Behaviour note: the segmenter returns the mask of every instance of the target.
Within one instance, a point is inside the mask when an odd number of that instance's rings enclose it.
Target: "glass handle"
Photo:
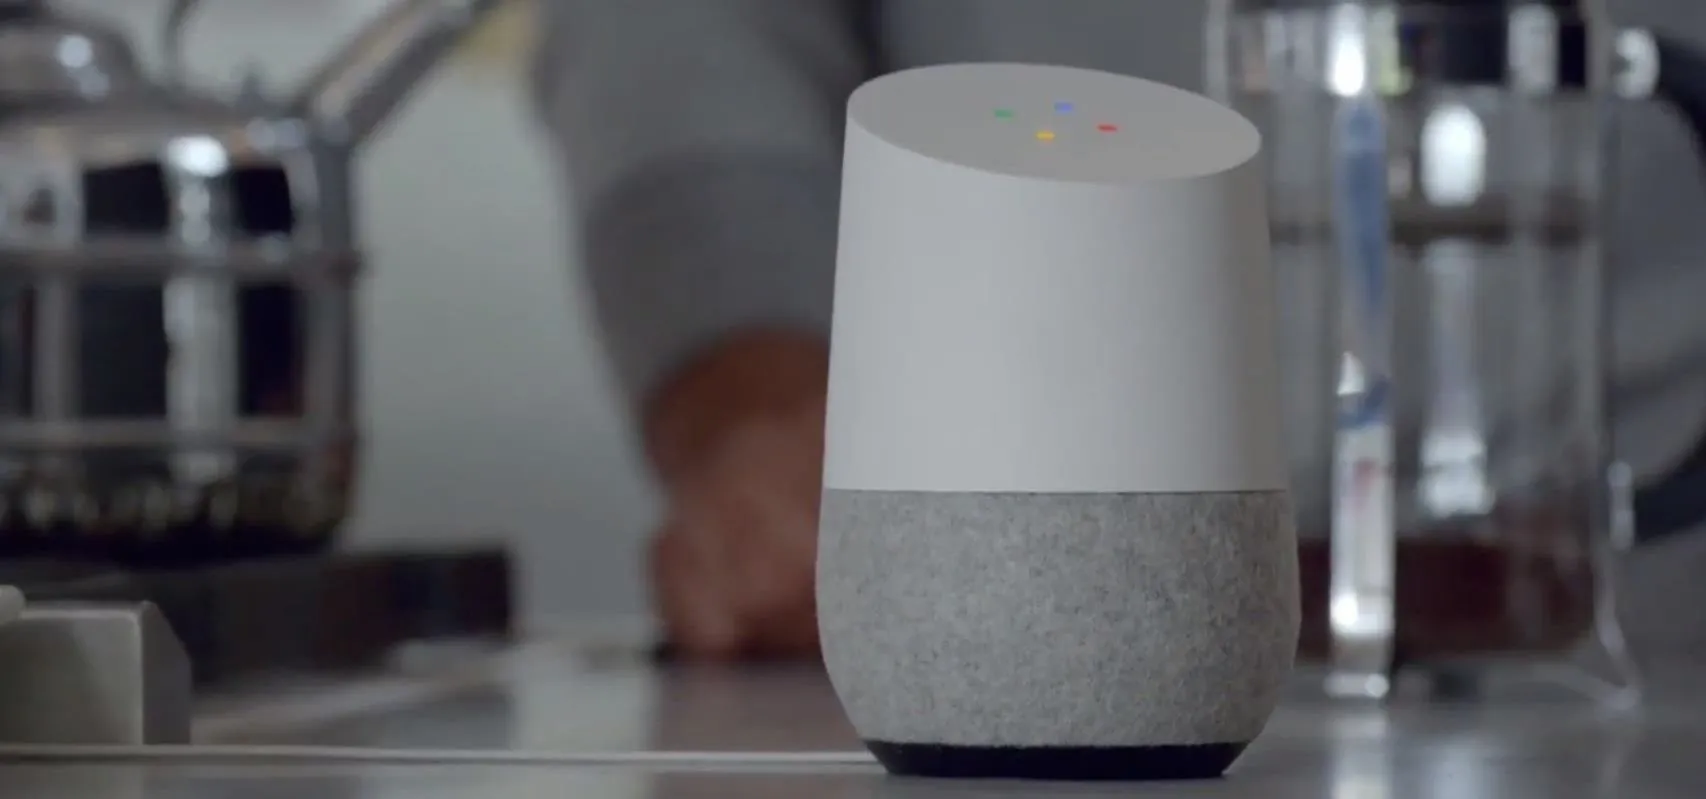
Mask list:
[[[1642,99],[1655,96],[1671,108],[1686,124],[1694,143],[1697,158],[1706,163],[1706,51],[1684,41],[1635,28],[1619,31],[1615,46],[1620,59],[1617,84],[1624,96]],[[1631,501],[1634,517],[1633,543],[1638,545],[1678,535],[1698,532],[1706,521],[1706,439],[1698,441],[1682,462],[1663,478],[1635,489]]]
[[[1392,395],[1390,373],[1390,339],[1393,320],[1390,300],[1386,122],[1377,97],[1365,93],[1342,100],[1334,121],[1333,152],[1339,262],[1345,287],[1343,314],[1345,345],[1339,392],[1340,413],[1335,437],[1328,624],[1331,641],[1329,692],[1339,696],[1382,698],[1391,690],[1390,675],[1394,665],[1396,624],[1394,598],[1397,535],[1394,512]]]

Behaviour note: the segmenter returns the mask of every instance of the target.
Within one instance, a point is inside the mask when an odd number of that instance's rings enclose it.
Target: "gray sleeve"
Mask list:
[[[549,0],[539,5],[543,35],[535,60],[534,86],[537,104],[561,158],[578,242],[600,329],[616,377],[631,402],[640,400],[661,379],[697,350],[736,328],[776,324],[827,330],[832,285],[839,173],[845,98],[869,73],[858,0]]]

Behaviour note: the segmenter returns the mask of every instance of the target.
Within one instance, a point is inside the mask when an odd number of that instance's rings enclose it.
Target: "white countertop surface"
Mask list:
[[[1330,703],[1302,687],[1225,779],[1198,783],[1099,785],[922,782],[890,779],[864,758],[820,670],[811,667],[659,668],[637,657],[539,643],[491,660],[406,676],[274,692],[268,700],[209,702],[197,736],[215,749],[148,763],[118,759],[0,763],[0,796],[146,799],[222,796],[363,799],[382,797],[574,797],[578,799],[680,799],[684,797],[887,797],[918,799],[937,797],[1140,796],[1365,799],[1444,799],[1448,797],[1660,799],[1706,796],[1706,691],[1706,668],[1680,665],[1657,673],[1650,702],[1638,716],[1616,715],[1581,701],[1501,701],[1485,704],[1402,703],[1388,709]],[[268,760],[232,759],[231,745],[277,746]],[[460,763],[433,762],[432,750],[459,749]],[[309,747],[359,747],[353,754],[320,753]],[[352,761],[390,750],[392,763]],[[779,755],[815,762],[777,763]]]

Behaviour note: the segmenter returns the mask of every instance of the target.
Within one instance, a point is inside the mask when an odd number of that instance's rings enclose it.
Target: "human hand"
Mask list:
[[[684,657],[706,659],[813,657],[818,650],[815,598],[816,527],[821,484],[824,395],[827,353],[816,340],[784,336],[751,338],[729,344],[675,386],[649,429],[653,460],[663,480],[668,502],[666,519],[653,541],[649,560],[654,598],[673,651]]]

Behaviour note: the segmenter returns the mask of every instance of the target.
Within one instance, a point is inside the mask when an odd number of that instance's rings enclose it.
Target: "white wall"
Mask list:
[[[538,138],[525,103],[524,57],[509,35],[525,31],[525,19],[493,25],[468,53],[440,70],[368,151],[359,173],[365,242],[371,271],[364,301],[366,472],[359,510],[348,531],[353,543],[462,539],[484,533],[507,535],[520,554],[527,616],[540,624],[586,614],[630,614],[642,609],[639,546],[651,517],[651,503],[612,405],[570,261],[570,246],[546,145]],[[380,0],[206,0],[204,16],[191,28],[187,63],[196,74],[224,82],[253,62],[273,85],[284,88],[336,41],[385,4]],[[153,29],[160,0],[60,0],[63,9],[100,14],[137,33],[144,58],[157,57]]]

